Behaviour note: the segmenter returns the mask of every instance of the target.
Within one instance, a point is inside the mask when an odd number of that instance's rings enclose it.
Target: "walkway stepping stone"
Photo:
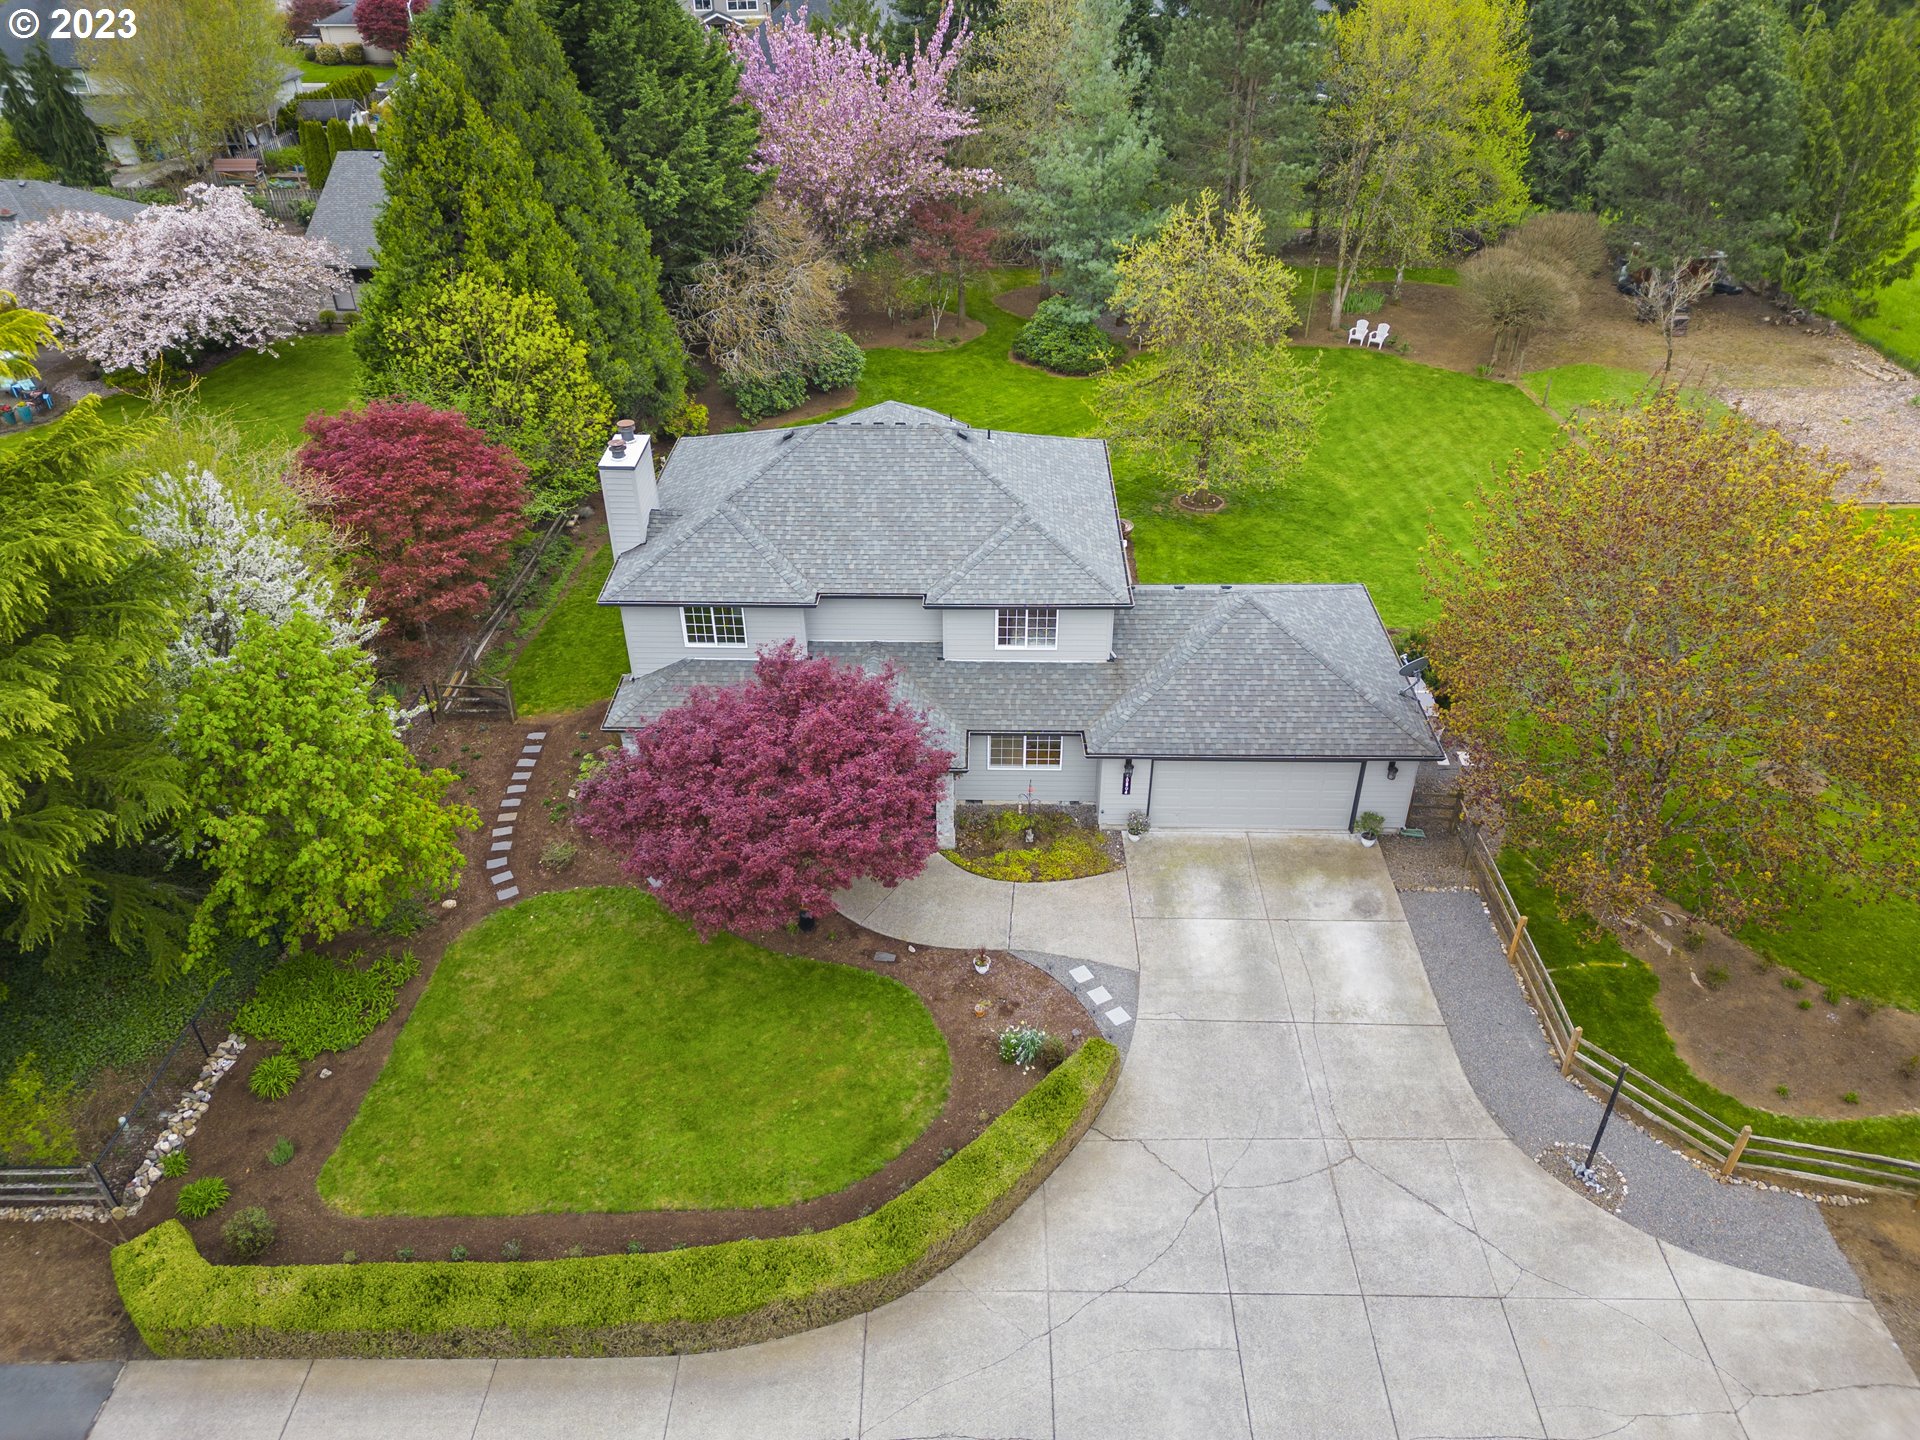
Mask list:
[[[490,848],[494,852],[501,852],[511,850],[513,841],[509,840],[493,841]]]
[[[508,797],[501,802],[504,809],[513,809],[521,805],[521,799],[517,797]]]
[[[543,730],[542,731],[530,732],[526,735],[526,739],[531,742],[543,741],[547,736],[547,732]]]
[[[527,786],[523,784],[510,784],[507,788],[508,795],[523,794],[526,792]]]
[[[1077,984],[1082,985],[1093,979],[1093,973],[1090,968],[1082,965],[1073,967],[1068,973]]]
[[[520,894],[518,886],[511,886],[496,892],[496,899],[500,901],[507,901],[515,898]]]
[[[510,828],[517,819],[517,815],[510,813],[503,813],[496,817],[496,825],[506,826]]]
[[[513,827],[511,823],[492,829],[491,834],[492,838],[509,837],[513,834]]]
[[[1113,999],[1112,994],[1104,987],[1096,987],[1087,992],[1087,999],[1095,1005],[1103,1005]]]
[[[897,956],[896,952],[876,951],[873,957],[876,963],[889,964],[897,963]]]
[[[1113,1025],[1118,1026],[1130,1023],[1132,1017],[1123,1007],[1115,1006],[1105,1012],[1107,1018]]]
[[[536,756],[543,752],[543,746],[539,744],[524,745],[521,754]]]
[[[503,886],[513,881],[514,877],[510,871],[502,871],[490,877],[492,883]]]
[[[485,863],[485,868],[491,870],[507,867],[511,862],[509,857],[502,855],[489,858]]]

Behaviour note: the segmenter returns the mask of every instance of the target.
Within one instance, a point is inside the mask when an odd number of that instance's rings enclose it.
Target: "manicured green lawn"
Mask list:
[[[1799,910],[1788,925],[1775,929],[1745,928],[1739,937],[1758,952],[1822,985],[1862,999],[1920,1012],[1920,907],[1898,900],[1859,903],[1837,888]]]
[[[1581,411],[1604,405],[1624,404],[1650,394],[1650,376],[1644,372],[1599,364],[1577,363],[1531,372],[1521,377],[1521,387],[1538,402],[1558,415],[1572,417]]]
[[[951,1064],[942,1033],[917,997],[896,981],[847,966],[780,956],[725,934],[707,945],[637,888],[603,887],[541,895],[492,916],[451,945],[395,1045],[393,1054],[318,1179],[323,1197],[346,1214],[446,1215],[769,1207],[840,1190],[890,1161],[929,1125],[946,1101]]]
[[[1431,617],[1417,568],[1429,518],[1444,532],[1458,535],[1474,485],[1505,466],[1517,449],[1537,455],[1558,433],[1554,421],[1515,387],[1410,362],[1394,355],[1330,348],[1312,352],[1331,391],[1318,443],[1302,470],[1284,491],[1237,500],[1219,516],[1189,516],[1170,507],[1164,483],[1140,466],[1116,457],[1115,476],[1123,514],[1133,521],[1141,580],[1150,583],[1196,582],[1365,581],[1388,624],[1412,626]],[[948,351],[871,350],[858,404],[894,399],[930,407],[979,426],[1058,434],[1089,434],[1094,429],[1090,381],[1052,377],[1008,361],[1007,350],[1021,322],[975,289],[969,312],[989,326],[985,335]],[[1012,271],[998,278],[1002,285],[1028,283],[1032,275]]]
[[[345,78],[363,69],[372,70],[379,80],[390,79],[396,72],[396,67],[371,65],[323,65],[313,61],[299,60],[298,65],[304,81],[326,83]]]
[[[1501,857],[1501,871],[1520,910],[1529,917],[1529,932],[1554,978],[1571,1017],[1589,1040],[1704,1108],[1734,1128],[1750,1124],[1759,1134],[1840,1148],[1920,1159],[1920,1114],[1837,1121],[1790,1117],[1749,1107],[1698,1078],[1677,1053],[1655,1003],[1660,981],[1650,968],[1605,933],[1590,939],[1561,915],[1556,898],[1533,881],[1524,861],[1508,853]]]
[[[612,695],[616,685],[629,666],[619,609],[597,604],[597,598],[610,573],[614,557],[611,546],[604,546],[580,564],[542,623],[505,672],[513,687],[516,708],[524,715],[568,712]]]

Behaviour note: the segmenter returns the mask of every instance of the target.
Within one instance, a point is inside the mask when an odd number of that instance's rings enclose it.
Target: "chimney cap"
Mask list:
[[[636,429],[636,422],[630,419],[622,419],[617,422],[617,430],[621,438],[630,440],[634,437]]]

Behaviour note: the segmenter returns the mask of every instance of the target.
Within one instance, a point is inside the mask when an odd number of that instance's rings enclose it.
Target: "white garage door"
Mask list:
[[[1159,761],[1154,764],[1149,816],[1154,827],[1208,829],[1347,829],[1361,766],[1354,762]]]

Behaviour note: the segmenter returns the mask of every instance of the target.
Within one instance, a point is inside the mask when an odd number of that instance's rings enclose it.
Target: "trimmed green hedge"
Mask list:
[[[386,1262],[349,1265],[215,1266],[201,1258],[185,1228],[171,1220],[113,1249],[112,1267],[125,1307],[149,1348],[164,1357],[583,1355],[662,1354],[738,1346],[823,1325],[873,1308],[911,1290],[965,1254],[1030,1194],[1093,1122],[1117,1075],[1118,1051],[1094,1037],[935,1172],[871,1214],[825,1232],[654,1253],[521,1262]]]

